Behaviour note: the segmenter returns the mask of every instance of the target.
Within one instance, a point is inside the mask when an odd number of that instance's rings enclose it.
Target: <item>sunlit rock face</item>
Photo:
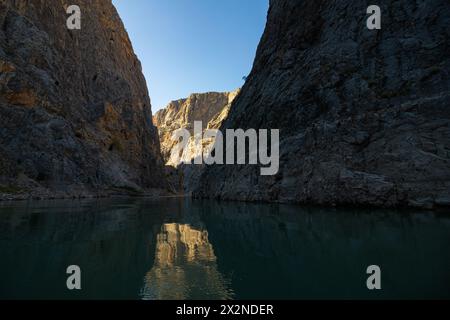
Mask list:
[[[200,94],[193,94],[187,98],[170,102],[165,109],[158,111],[153,118],[153,122],[157,127],[159,132],[161,144],[161,149],[166,165],[177,166],[181,163],[179,157],[171,156],[173,148],[178,141],[172,139],[172,136],[175,131],[182,128],[190,131],[192,137],[194,134],[194,121],[201,121],[203,124],[203,129],[218,129],[228,114],[230,105],[237,95],[239,90],[233,92],[225,93],[212,92]],[[199,151],[193,146],[193,140],[189,147],[189,151],[181,157],[184,160],[190,160],[196,157]]]
[[[141,295],[143,299],[187,299],[191,296],[201,297],[205,299],[227,299],[231,298],[231,292],[227,286],[227,282],[217,269],[216,257],[213,248],[208,239],[208,233],[201,228],[197,229],[189,225],[173,223],[174,224],[165,224],[161,227],[161,231],[157,236],[155,259],[154,267],[147,273]]]
[[[199,197],[255,201],[267,201],[343,205],[406,206],[433,208],[450,207],[450,54],[450,7],[447,0],[415,1],[380,1],[382,16],[382,30],[368,30],[366,24],[368,3],[364,1],[272,0],[265,31],[258,48],[252,71],[242,89],[221,129],[252,128],[280,129],[280,170],[276,176],[260,176],[258,166],[208,166],[194,194]]]
[[[189,191],[193,189],[197,182],[204,166],[200,165],[183,165],[186,163],[191,163],[195,158],[208,153],[214,143],[215,139],[202,139],[203,135],[206,129],[218,129],[229,113],[231,104],[239,93],[239,89],[235,91],[224,93],[213,92],[200,94],[192,94],[189,98],[173,101],[164,109],[157,112],[153,118],[153,122],[158,128],[162,154],[167,166],[167,172],[170,180],[175,188]],[[191,135],[189,142],[183,152],[179,154],[173,151],[178,141],[173,139],[172,136],[177,129],[187,129]],[[201,137],[195,135],[194,130],[194,121],[202,121],[202,126]],[[173,168],[178,168],[178,170],[173,170]]]
[[[95,0],[78,0],[74,3],[66,0],[0,0],[0,7],[0,129],[0,199],[2,190],[18,193],[50,195],[69,195],[83,193],[95,193],[113,188],[138,189],[164,186],[163,163],[160,153],[157,131],[153,125],[150,101],[140,63],[135,54],[122,22],[111,1]],[[81,30],[67,30],[66,21],[69,16],[66,12],[67,6],[77,4],[81,10]]]

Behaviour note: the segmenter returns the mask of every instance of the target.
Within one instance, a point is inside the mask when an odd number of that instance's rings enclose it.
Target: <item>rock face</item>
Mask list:
[[[202,121],[202,136],[206,129],[219,129],[223,121],[227,117],[231,104],[239,93],[239,89],[235,91],[222,93],[214,92],[198,94],[193,94],[188,98],[170,102],[166,108],[157,112],[153,118],[153,121],[159,132],[162,154],[167,167],[166,172],[172,185],[177,189],[186,192],[192,191],[204,167],[203,165],[185,165],[181,162],[187,163],[191,161],[202,154],[202,147],[205,151],[214,144],[214,139],[208,140],[200,139],[200,144],[197,145],[194,134],[194,121]],[[191,138],[185,150],[182,155],[177,155],[173,150],[178,141],[171,138],[175,131],[182,128],[186,129],[191,133]],[[179,170],[172,170],[176,168]]]
[[[44,193],[51,189],[52,194],[68,195],[80,193],[88,193],[115,188],[130,190],[163,186],[163,167],[156,128],[153,126],[150,101],[139,61],[135,55],[126,31],[111,1],[92,0],[0,0],[0,128],[0,187],[10,193]],[[81,30],[68,30],[66,8],[74,3],[81,8]]]
[[[153,118],[153,123],[158,129],[160,137],[161,151],[166,164],[176,166],[180,164],[175,159],[171,159],[171,155],[173,148],[178,142],[172,139],[172,135],[177,129],[184,128],[190,131],[192,137],[194,134],[194,121],[201,121],[203,124],[203,129],[218,129],[228,114],[230,106],[232,102],[238,94],[239,90],[236,91],[223,93],[213,92],[197,94],[193,94],[186,99],[182,99],[170,102],[165,109],[158,111]],[[195,154],[185,156],[192,159],[197,155]]]
[[[257,166],[213,166],[206,169],[195,195],[199,197],[246,200],[260,200],[304,203],[434,207],[450,206],[450,54],[450,6],[447,0],[435,0],[423,2],[405,1],[384,1],[380,3],[382,14],[382,30],[369,30],[366,26],[366,3],[358,1],[292,0],[271,0],[266,29],[259,47],[252,71],[238,98],[234,101],[229,115],[222,128],[280,129],[280,171],[276,176],[261,177]]]

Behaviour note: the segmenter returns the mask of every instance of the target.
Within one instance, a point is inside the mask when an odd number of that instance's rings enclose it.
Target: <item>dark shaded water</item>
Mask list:
[[[150,201],[117,199],[93,201],[67,201],[0,204],[0,299],[246,299],[375,298],[450,298],[450,215],[418,212],[402,213],[385,210],[344,210],[308,208],[284,205],[225,203],[181,199]],[[380,265],[382,272],[382,291],[369,291],[366,286],[366,267],[373,264]],[[70,265],[79,265],[82,271],[82,291],[69,291],[66,287],[66,268]]]

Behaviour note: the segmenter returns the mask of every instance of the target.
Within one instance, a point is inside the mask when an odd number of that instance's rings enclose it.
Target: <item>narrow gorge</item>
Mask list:
[[[83,31],[65,29],[67,0],[10,1],[0,0],[0,199],[130,195],[191,194],[197,198],[337,205],[403,206],[437,208],[450,206],[450,76],[449,38],[450,7],[446,1],[408,2],[388,1],[381,6],[384,24],[380,31],[365,28],[365,12],[365,4],[354,1],[329,2],[325,1],[271,0],[265,30],[257,51],[252,70],[242,89],[234,92],[194,94],[185,99],[174,101],[153,117],[147,88],[140,63],[135,54],[123,24],[111,1],[77,1],[83,8]],[[280,168],[275,176],[261,176],[256,165],[187,165],[174,158],[172,133],[182,127],[192,134],[194,121],[202,121],[205,129],[280,129]],[[193,137],[181,158],[188,162],[200,154]],[[214,140],[201,141],[201,146],[212,149]]]
[[[14,300],[78,301],[76,311],[90,314],[95,301],[100,301],[100,313],[130,314],[131,308],[116,301],[151,300],[143,312],[179,318],[230,317],[279,319],[302,311],[297,300],[346,301],[343,310],[348,315],[348,301],[450,300],[450,0],[390,0],[370,2],[355,0],[225,0],[221,1],[149,0],[0,0],[0,301],[11,301],[13,315],[22,310]],[[335,302],[331,308],[320,308],[313,302],[311,312],[340,309]],[[114,301],[113,308],[105,307],[104,300]],[[43,303],[46,315],[53,305]],[[86,312],[79,302],[90,302]]]

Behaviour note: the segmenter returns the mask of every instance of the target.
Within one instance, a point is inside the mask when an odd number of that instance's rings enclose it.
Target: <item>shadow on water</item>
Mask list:
[[[0,298],[9,299],[273,299],[430,298],[450,298],[450,216],[424,212],[399,213],[391,210],[323,209],[271,204],[224,203],[183,199],[170,199],[153,201],[140,199],[112,199],[89,201],[61,201],[0,204]],[[382,291],[368,291],[366,285],[366,268],[374,263],[382,269]],[[82,291],[69,291],[66,287],[66,268],[70,265],[79,265],[82,271]]]

